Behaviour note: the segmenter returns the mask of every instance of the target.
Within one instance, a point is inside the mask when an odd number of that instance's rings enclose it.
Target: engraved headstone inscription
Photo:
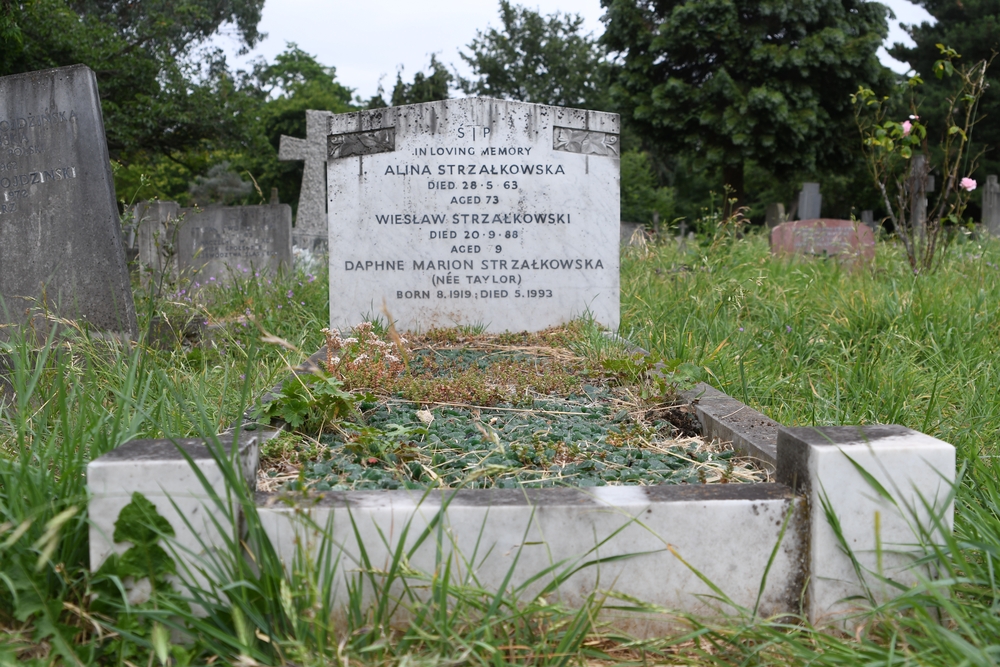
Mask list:
[[[170,279],[183,281],[185,285],[225,282],[235,274],[268,272],[273,274],[281,265],[288,269],[292,264],[292,237],[291,208],[286,204],[250,206],[209,206],[205,208],[179,208],[175,202],[143,202],[136,207],[139,224],[139,260],[156,278],[166,271]]]
[[[871,261],[875,254],[875,242],[872,229],[863,223],[849,220],[827,219],[814,219],[785,222],[773,228],[770,235],[771,251],[773,255],[807,255],[848,259],[862,258]]]
[[[87,66],[73,66],[0,77],[0,290],[5,306],[0,312],[4,324],[26,324],[31,309],[43,305],[65,318],[86,322],[97,330],[135,336],[138,330],[95,75]],[[35,318],[36,329],[44,324],[40,316]]]
[[[417,330],[456,325],[481,325],[490,331],[545,329],[586,313],[613,330],[619,324],[619,117],[614,114],[498,100],[467,98],[336,115],[330,118],[328,149],[330,249],[331,327],[355,326],[364,316],[381,316],[384,307],[400,329]]]

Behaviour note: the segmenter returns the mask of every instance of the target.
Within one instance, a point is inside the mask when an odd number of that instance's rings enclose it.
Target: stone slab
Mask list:
[[[147,275],[158,276],[169,271],[172,278],[176,280],[176,233],[181,211],[180,206],[174,201],[141,201],[132,208],[132,212],[136,229],[136,243],[137,257],[139,264],[147,269]]]
[[[806,182],[803,185],[798,197],[797,208],[797,219],[804,220],[817,219],[821,217],[822,196],[820,192],[820,183]]]
[[[914,567],[915,560],[926,554],[928,545],[943,543],[942,529],[950,533],[953,525],[954,501],[952,495],[956,478],[954,446],[899,425],[804,427],[778,429],[776,480],[805,495],[810,517],[806,524],[810,579],[805,599],[807,615],[815,623],[835,623],[851,628],[851,615],[871,603],[878,604],[901,593],[881,577],[910,588],[921,578],[932,578],[934,574],[925,567]],[[844,541],[839,540],[825,512],[824,503],[838,518]],[[851,549],[863,573],[863,584],[844,548]],[[876,483],[871,483],[858,469],[863,469]]]
[[[765,220],[766,226],[770,229],[786,221],[787,219],[783,203],[773,203],[768,205],[766,209]]]
[[[996,175],[988,175],[982,193],[982,223],[987,232],[991,235],[996,236],[1000,236],[1000,184]]]
[[[383,304],[402,331],[459,325],[483,325],[489,331],[538,330],[563,323],[588,312],[598,321],[614,330],[619,324],[619,117],[613,114],[497,100],[467,98],[336,115],[329,118],[328,177],[330,248],[331,327],[351,327],[367,316],[382,316]]]
[[[159,514],[169,521],[176,533],[176,545],[183,550],[188,549],[194,557],[205,554],[206,549],[223,545],[216,520],[223,526],[230,525],[229,518],[238,514],[236,506],[225,511],[214,503],[206,486],[219,492],[225,489],[223,472],[203,439],[195,438],[137,440],[126,443],[89,463],[87,467],[87,485],[91,498],[89,503],[90,529],[90,561],[92,571],[97,569],[111,553],[123,553],[130,545],[113,543],[114,524],[121,510],[130,503],[132,494],[138,491],[152,502]],[[241,472],[248,483],[255,485],[262,432],[244,432],[236,444]],[[234,442],[220,436],[219,444],[231,447]],[[199,480],[192,464],[205,476],[206,484]]]
[[[86,322],[98,330],[137,336],[137,325],[95,74],[87,66],[73,66],[0,77],[0,293],[6,303],[6,314],[0,308],[0,320],[5,324],[26,324],[28,317],[26,310],[43,302],[61,316]],[[46,330],[41,316],[33,318],[36,330]]]
[[[620,241],[622,246],[635,246],[644,245],[648,237],[646,231],[645,227],[642,223],[624,222],[620,222]]]
[[[437,570],[435,556],[440,545],[444,558],[453,553],[453,575],[461,582],[473,562],[477,585],[493,591],[504,585],[507,573],[514,567],[508,590],[525,585],[522,600],[530,600],[551,577],[526,585],[530,577],[559,562],[557,571],[600,558],[630,557],[583,568],[563,583],[553,597],[571,606],[584,604],[591,592],[612,590],[678,612],[715,617],[735,612],[713,599],[714,593],[694,572],[695,568],[720,588],[738,605],[754,609],[769,558],[782,537],[760,598],[759,612],[766,616],[796,612],[803,580],[800,535],[789,528],[781,535],[787,514],[802,504],[783,486],[775,484],[641,487],[597,487],[588,489],[486,490],[422,493],[409,491],[327,493],[319,503],[288,505],[274,496],[258,494],[258,513],[270,540],[287,566],[293,563],[297,543],[314,551],[323,539],[316,527],[329,526],[334,558],[342,557],[333,592],[336,600],[346,600],[346,583],[354,577],[360,563],[359,536],[375,569],[386,568],[408,522],[407,544],[412,546],[426,527],[439,517],[443,518],[445,541],[439,545],[433,534],[407,559],[410,567],[430,574]],[[618,630],[641,636],[654,636],[679,623],[668,615],[627,614],[610,618]]]
[[[227,281],[232,275],[254,272],[275,272],[281,267],[290,268],[292,264],[292,237],[291,208],[286,204],[247,206],[211,206],[204,208],[180,208],[175,202],[142,202],[134,208],[139,222],[138,245],[140,263],[155,277],[166,271],[171,279],[197,283],[203,285],[213,281]]]
[[[868,261],[874,260],[875,250],[875,239],[871,228],[858,221],[831,219],[808,219],[782,223],[770,231],[771,254],[783,256],[804,255],[850,259],[862,258]]]
[[[286,204],[251,206],[212,206],[201,209],[181,209],[182,220],[177,233],[177,262],[180,270],[195,272],[198,283],[205,284],[211,280],[225,281],[235,273],[265,272],[274,273],[282,266],[288,269],[292,266],[292,235],[291,207]]]

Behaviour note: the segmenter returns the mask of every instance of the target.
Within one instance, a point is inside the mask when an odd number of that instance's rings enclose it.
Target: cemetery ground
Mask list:
[[[133,520],[120,522],[121,538],[133,542],[133,558],[120,560],[116,569],[89,573],[85,463],[126,441],[143,437],[213,436],[232,424],[309,353],[324,345],[328,298],[326,276],[298,273],[269,281],[247,272],[229,287],[165,294],[136,293],[142,340],[138,346],[85,336],[67,321],[47,344],[35,347],[15,335],[6,346],[10,380],[0,430],[3,448],[0,471],[0,662],[26,664],[385,664],[609,664],[994,664],[998,661],[997,552],[1000,541],[1000,487],[996,440],[1000,427],[1000,365],[995,356],[1000,317],[1000,244],[960,239],[948,248],[938,272],[916,276],[909,272],[898,247],[880,242],[873,265],[852,271],[827,260],[772,260],[763,235],[743,238],[628,249],[622,263],[622,335],[669,366],[692,363],[716,386],[786,425],[897,423],[934,435],[958,447],[960,467],[954,537],[927,557],[943,576],[870,611],[856,636],[844,636],[794,618],[761,619],[744,609],[731,609],[730,621],[690,618],[676,635],[639,641],[609,633],[595,616],[601,607],[651,609],[639,600],[621,600],[597,590],[583,609],[569,609],[542,595],[520,598],[517,589],[496,594],[478,589],[474,579],[454,579],[450,566],[429,574],[409,571],[401,553],[384,573],[369,573],[368,582],[394,579],[403,591],[427,590],[429,600],[413,623],[388,624],[395,601],[387,584],[368,609],[352,594],[342,615],[332,615],[318,563],[303,560],[286,573],[255,519],[252,497],[237,487],[226,490],[246,511],[246,539],[211,567],[217,587],[202,594],[199,615],[166,583],[171,568],[141,501],[133,503]],[[122,584],[152,572],[149,601],[129,604]],[[186,627],[190,637],[180,642],[176,627]]]

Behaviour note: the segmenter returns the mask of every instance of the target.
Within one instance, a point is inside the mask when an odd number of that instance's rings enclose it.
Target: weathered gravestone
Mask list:
[[[326,111],[306,110],[306,139],[281,135],[279,146],[279,161],[305,161],[293,236],[293,243],[295,247],[318,253],[326,253],[328,246],[327,195],[326,181],[327,135],[329,119],[334,114]]]
[[[457,325],[485,325],[489,331],[545,329],[589,312],[596,320],[613,329],[619,324],[619,117],[614,114],[487,99],[470,98],[337,115],[330,117],[328,163],[330,245],[331,325],[340,328],[357,324],[364,316],[378,316],[385,307],[400,329],[422,329]]]
[[[786,221],[786,216],[784,206],[782,203],[773,203],[767,206],[765,219],[767,228],[772,228]]]
[[[641,245],[645,243],[647,235],[643,224],[639,223],[621,221],[620,226],[620,241],[623,246]]]
[[[985,184],[982,195],[982,223],[986,231],[990,234],[996,236],[1000,235],[1000,186],[996,175],[988,175]]]
[[[156,281],[165,274],[169,274],[172,279],[177,279],[176,266],[173,262],[176,252],[176,226],[180,218],[180,206],[174,201],[142,201],[135,205],[132,210],[136,252],[139,264],[149,271],[145,275],[154,276]]]
[[[226,281],[233,273],[276,272],[281,265],[287,268],[292,265],[292,242],[291,207],[285,204],[250,206],[210,206],[203,209],[178,207],[174,202],[144,202],[136,206],[136,216],[139,221],[138,245],[140,262],[157,280],[165,271],[172,280],[194,281],[202,285],[216,281]]]
[[[875,243],[872,229],[863,223],[849,220],[825,219],[815,219],[785,222],[771,230],[771,253],[777,255],[809,255],[826,257],[853,258],[862,257],[867,260],[873,260],[875,252]]]
[[[860,219],[862,223],[875,230],[876,225],[873,210],[862,210]]]
[[[803,185],[798,197],[797,216],[798,220],[808,220],[817,219],[821,216],[822,198],[819,183],[807,182]]]
[[[62,317],[86,322],[98,330],[136,336],[137,325],[95,75],[84,65],[0,77],[0,294],[4,299],[6,313],[0,308],[0,320],[7,324],[25,324],[29,318],[27,310],[43,303]],[[34,317],[35,326],[45,330],[41,317]]]

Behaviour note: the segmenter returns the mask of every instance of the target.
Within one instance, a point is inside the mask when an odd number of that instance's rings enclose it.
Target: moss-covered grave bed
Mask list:
[[[669,385],[651,383],[634,353],[594,332],[585,322],[566,326],[537,333],[486,334],[457,329],[433,330],[425,334],[404,337],[363,324],[346,337],[327,331],[328,344],[322,377],[305,376],[304,385],[317,395],[316,386],[335,386],[339,399],[326,401],[336,414],[313,414],[294,429],[265,445],[257,483],[261,491],[532,487],[724,483],[766,481],[766,473],[748,459],[740,458],[727,443],[708,442],[699,435],[700,426],[690,407],[679,404]],[[271,404],[271,415],[282,415],[278,405]]]

